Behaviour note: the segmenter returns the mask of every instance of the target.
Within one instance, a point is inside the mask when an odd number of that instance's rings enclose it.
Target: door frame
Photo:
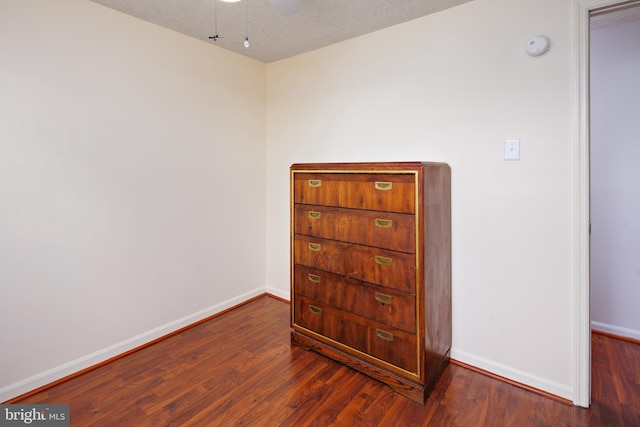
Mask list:
[[[591,400],[591,332],[590,309],[590,263],[589,259],[590,249],[589,239],[590,217],[590,195],[589,120],[589,50],[590,12],[596,9],[626,2],[628,0],[573,0],[574,40],[573,77],[573,162],[574,256],[573,275],[574,297],[573,312],[574,338],[573,346],[574,358],[573,387],[573,403],[578,406],[589,407]]]

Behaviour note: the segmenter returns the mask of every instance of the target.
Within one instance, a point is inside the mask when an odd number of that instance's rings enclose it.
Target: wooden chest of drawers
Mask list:
[[[295,164],[291,166],[291,308],[292,343],[328,356],[387,384],[400,393],[422,404],[448,364],[451,338],[450,168],[444,163],[396,162],[392,163],[353,163]]]

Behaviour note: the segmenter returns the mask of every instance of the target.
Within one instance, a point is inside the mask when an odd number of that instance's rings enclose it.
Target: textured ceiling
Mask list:
[[[437,12],[465,3],[472,0],[299,0],[300,7],[295,13],[286,15],[278,11],[266,0],[245,0],[235,3],[217,2],[217,33],[221,38],[214,42],[207,38],[215,34],[215,0],[91,0],[130,15],[258,60],[267,63],[290,57],[358,36]],[[249,48],[243,46],[245,35],[245,6],[247,4]]]

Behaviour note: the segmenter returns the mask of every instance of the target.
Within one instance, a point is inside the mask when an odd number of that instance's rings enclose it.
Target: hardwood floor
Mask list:
[[[598,334],[593,334],[593,403],[590,409],[577,408],[489,377],[457,365],[449,366],[424,406],[403,398],[381,383],[319,355],[290,346],[289,304],[270,297],[264,296],[210,320],[115,361],[14,403],[70,403],[71,426],[350,426],[636,426],[640,426],[640,344],[622,341]]]

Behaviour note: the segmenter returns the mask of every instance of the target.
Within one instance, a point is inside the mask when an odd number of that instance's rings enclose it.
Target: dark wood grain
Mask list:
[[[330,305],[354,314],[404,330],[411,333],[415,333],[415,315],[416,305],[414,296],[390,288],[362,282],[332,273],[303,266],[296,266],[294,273],[294,279],[296,283],[296,295],[304,296],[321,303]]]
[[[294,246],[294,260],[297,264],[331,272],[352,278],[414,294],[416,290],[416,270],[415,255],[360,245],[352,244],[316,237],[311,237],[303,235],[295,235]],[[389,261],[388,265],[378,263],[375,257],[383,257]],[[319,250],[313,250],[309,245],[315,245]]]
[[[452,342],[452,314],[451,303],[452,299],[451,230],[451,170],[447,164],[424,164],[423,169],[423,185],[418,187],[420,191],[419,200],[423,206],[422,212],[425,218],[417,223],[421,228],[417,233],[424,236],[424,242],[420,249],[423,252],[418,254],[420,278],[421,282],[416,289],[423,292],[417,296],[424,306],[418,313],[423,317],[419,320],[424,327],[424,342],[421,346],[425,349],[424,372],[430,372],[441,363],[442,355],[449,352]]]
[[[315,205],[295,204],[294,209],[294,233],[371,246],[414,254],[416,249],[415,234],[415,215],[362,210],[358,209],[348,209]]]
[[[359,174],[334,172],[330,173],[296,173],[293,182],[294,202],[315,205],[337,206],[348,208],[374,210],[402,213],[415,213],[414,195],[415,191],[414,175],[400,173],[391,175],[379,173]],[[378,190],[375,182],[389,183],[393,191]],[[319,181],[320,185],[314,187],[309,184],[309,180]],[[375,171],[375,166],[370,167]]]
[[[350,348],[340,348],[348,353],[352,348],[365,354],[359,355],[368,359],[369,355],[410,372],[417,372],[416,335],[408,333],[332,307],[319,304],[300,296],[296,300],[295,320],[297,325],[308,330],[307,333],[315,332],[321,335],[312,337],[328,345],[337,345],[342,344]],[[390,334],[393,339],[387,340],[380,338],[387,336],[384,334]]]
[[[385,381],[385,370],[390,370],[391,387],[421,403],[448,362],[451,343],[451,232],[450,167],[444,163],[412,162],[342,163],[296,164],[291,166],[291,201],[292,329],[301,336],[296,341],[358,369],[362,366],[366,374]],[[384,306],[374,298],[396,299],[397,304]],[[314,286],[309,283],[309,268],[313,270]]]
[[[590,409],[578,408],[456,365],[449,364],[423,406],[401,396],[382,383],[321,355],[290,344],[289,305],[279,300],[265,296],[117,360],[23,399],[21,403],[70,403],[72,426],[331,426],[508,426],[635,427],[640,425],[640,344],[593,334],[593,401]]]

